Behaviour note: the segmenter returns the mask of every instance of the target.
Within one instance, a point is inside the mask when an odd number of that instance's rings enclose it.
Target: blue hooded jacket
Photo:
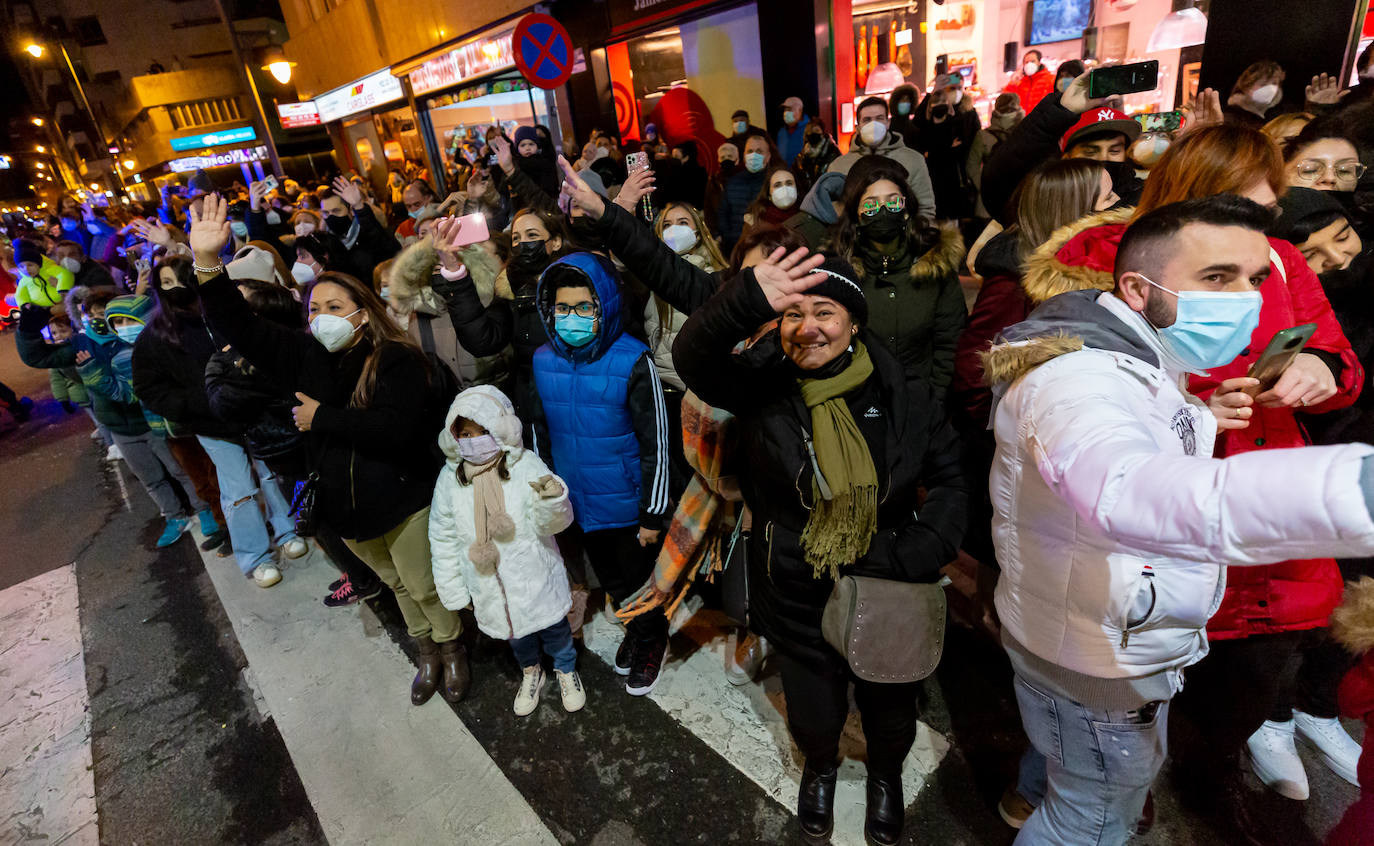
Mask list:
[[[550,454],[554,471],[567,482],[577,522],[586,532],[645,524],[653,529],[669,510],[666,408],[662,391],[646,345],[623,332],[622,302],[615,270],[607,259],[591,253],[574,253],[551,264],[540,277],[536,301],[549,342],[536,351],[533,361],[534,378],[549,433]],[[571,347],[555,333],[553,307],[556,286],[571,274],[593,291],[600,310],[597,337],[582,347]]]

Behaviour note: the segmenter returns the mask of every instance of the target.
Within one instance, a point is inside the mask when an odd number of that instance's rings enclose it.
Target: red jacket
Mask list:
[[[1028,115],[1040,101],[1054,90],[1055,75],[1043,67],[1033,75],[1027,78],[1024,74],[1019,74],[1015,80],[1004,87],[1003,92],[1016,93],[1019,97],[1022,108]]]
[[[1333,559],[1315,559],[1260,566],[1228,567],[1224,602],[1206,626],[1213,639],[1236,639],[1252,635],[1323,627],[1341,597],[1343,582]],[[1231,364],[1190,380],[1190,390],[1205,400],[1223,379],[1244,375],[1276,331],[1312,321],[1319,325],[1307,348],[1337,355],[1342,365],[1336,396],[1304,412],[1319,413],[1349,406],[1357,399],[1363,382],[1363,370],[1335,317],[1317,278],[1293,245],[1271,237],[1270,244],[1281,260],[1288,280],[1274,270],[1260,288],[1263,298],[1259,322],[1248,349]],[[1023,285],[1036,304],[1061,292],[1089,287],[1111,290],[1115,256],[1129,210],[1094,215],[1060,231],[1027,261]],[[1218,432],[1217,456],[1227,456],[1251,450],[1302,446],[1309,443],[1291,408],[1266,409],[1257,407],[1248,428]],[[1275,507],[1282,507],[1281,481],[1276,480]]]

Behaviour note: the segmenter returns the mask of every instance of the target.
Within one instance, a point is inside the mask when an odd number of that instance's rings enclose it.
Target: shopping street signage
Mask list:
[[[508,30],[491,37],[478,39],[450,50],[442,55],[424,62],[409,72],[413,94],[419,95],[460,84],[468,80],[513,67],[515,63],[512,51],[512,30]]]
[[[216,167],[235,165],[264,160],[268,158],[266,145],[249,148],[238,148],[221,152],[173,159],[167,163],[167,169],[172,172],[186,172]]]
[[[401,81],[386,68],[316,97],[314,101],[318,111],[320,121],[326,123],[400,99],[404,96]]]
[[[719,0],[608,0],[607,6],[613,30],[622,31],[658,21],[676,14],[710,5]]]
[[[321,121],[318,109],[315,101],[304,101],[306,102],[283,103],[277,103],[276,107],[282,127],[288,129],[319,125]]]
[[[171,139],[171,146],[174,151],[185,151],[256,140],[256,131],[251,125],[232,129],[194,135]]]

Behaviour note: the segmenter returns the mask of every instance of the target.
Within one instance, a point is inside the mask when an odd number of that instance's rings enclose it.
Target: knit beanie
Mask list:
[[[21,238],[13,242],[14,258],[14,263],[32,262],[41,266],[44,256],[42,249],[38,244],[30,240]]]
[[[815,280],[815,284],[804,292],[809,295],[823,296],[833,300],[846,308],[856,323],[863,326],[868,320],[868,304],[864,292],[855,280],[855,274],[851,265],[842,258],[832,256],[826,258],[825,262],[808,276],[807,280]]]
[[[1279,201],[1281,212],[1273,227],[1273,236],[1296,243],[1305,242],[1314,230],[1312,221],[1318,218],[1321,222],[1315,228],[1323,228],[1339,217],[1348,217],[1346,210],[1331,192],[1301,187],[1291,187]]]
[[[530,126],[521,126],[516,131],[514,135],[514,142],[517,147],[524,140],[528,140],[538,144],[540,139],[538,134],[534,128]]]
[[[151,298],[145,295],[123,295],[111,299],[106,306],[106,320],[110,321],[117,317],[127,318],[146,326],[154,309],[154,304]]]

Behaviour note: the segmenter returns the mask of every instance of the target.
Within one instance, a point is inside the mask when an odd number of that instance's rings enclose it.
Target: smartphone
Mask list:
[[[141,274],[151,268],[150,262],[145,258],[136,258],[134,262],[135,269],[138,274]]]
[[[490,236],[487,222],[485,216],[479,212],[457,218],[461,224],[458,240],[456,246],[463,247],[489,240]]]
[[[642,151],[628,154],[626,158],[627,174],[632,175],[651,167],[648,154]],[[647,195],[640,202],[640,212],[645,221],[653,221],[654,217],[651,197]]]
[[[1139,122],[1144,132],[1175,132],[1183,127],[1183,114],[1181,110],[1175,110],[1170,112],[1138,114],[1133,117]]]
[[[272,191],[277,190],[279,184],[275,174],[268,174],[262,181],[267,191]]]
[[[1272,388],[1311,338],[1318,326],[1314,323],[1308,323],[1282,330],[1274,335],[1255,364],[1251,368],[1248,375],[1259,380],[1260,384],[1256,390],[1259,394]]]
[[[1089,76],[1089,97],[1094,99],[1153,90],[1158,86],[1159,63],[1156,59],[1143,62],[1098,68],[1092,71]]]
[[[499,166],[498,156],[493,153],[488,158],[487,164],[489,168],[490,167]]]

